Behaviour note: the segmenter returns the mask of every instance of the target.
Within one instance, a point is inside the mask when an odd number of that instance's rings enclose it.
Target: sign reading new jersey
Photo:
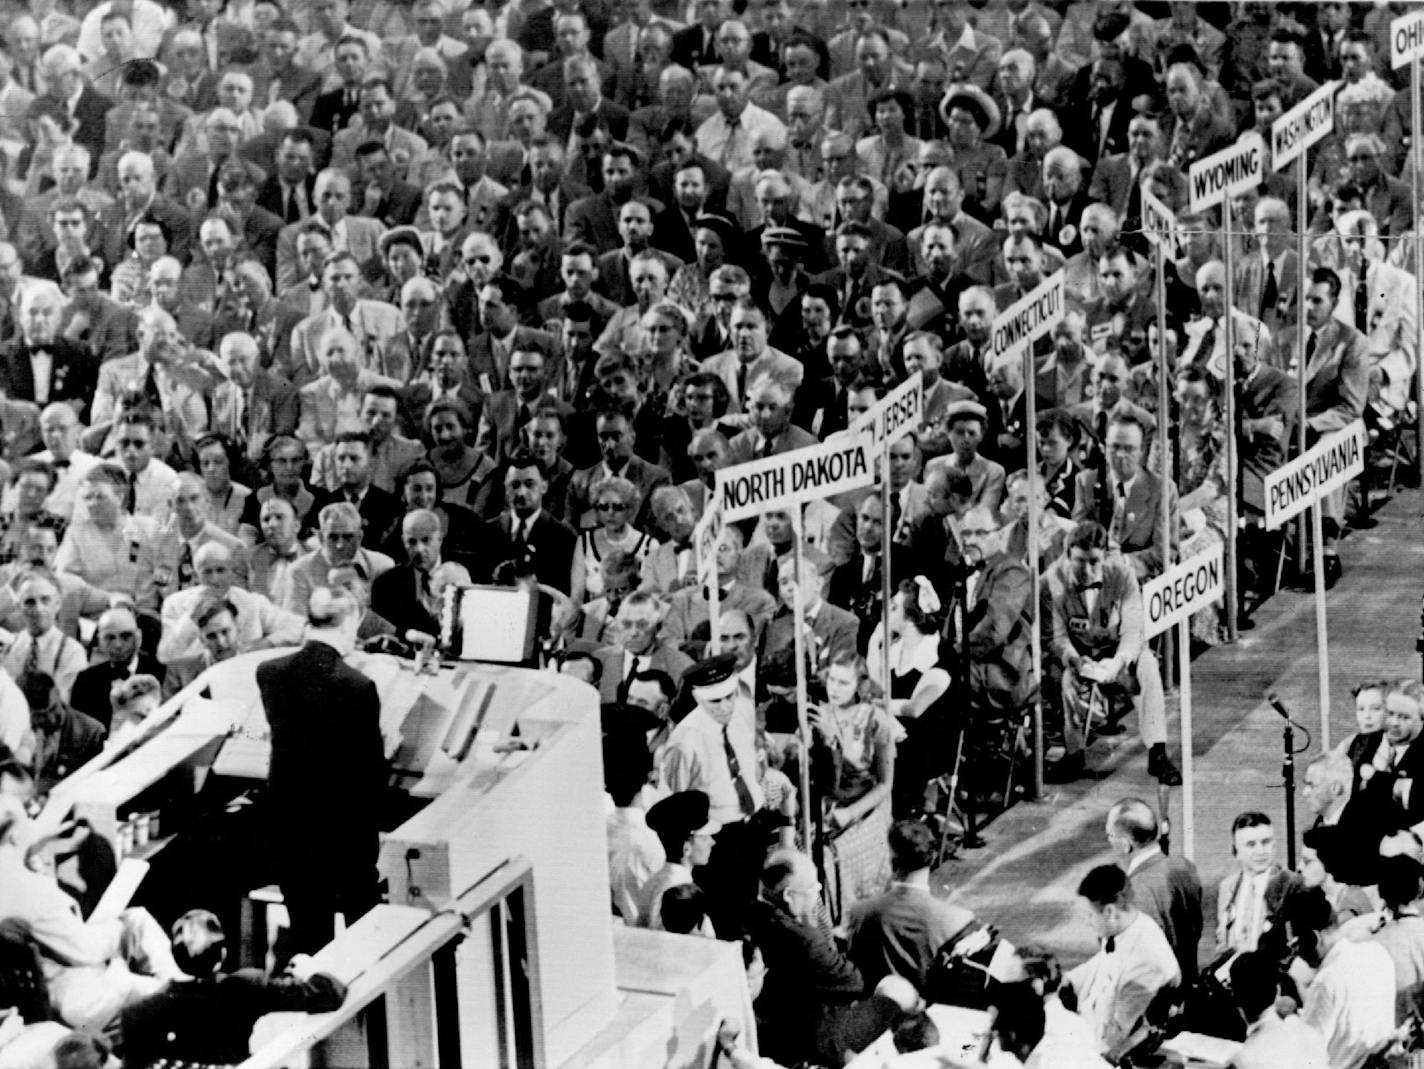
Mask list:
[[[1263,178],[1265,145],[1262,138],[1253,132],[1244,136],[1238,142],[1191,165],[1189,173],[1189,210],[1194,213],[1210,208],[1232,195],[1256,187]]]
[[[721,512],[715,499],[708,503],[693,532],[693,544],[695,551],[699,584],[705,583],[715,567],[716,557],[716,548],[723,528]]]
[[[1278,172],[1297,158],[1308,148],[1329,134],[1334,128],[1334,99],[1339,87],[1335,82],[1327,82],[1273,122],[1272,129],[1272,165]]]
[[[1172,567],[1162,575],[1144,584],[1142,588],[1144,611],[1144,639],[1150,639],[1203,608],[1223,598],[1225,589],[1223,547],[1218,544],[1197,555]]]
[[[1417,10],[1393,19],[1389,27],[1392,68],[1397,69],[1404,66],[1424,54],[1424,10]]]
[[[1151,190],[1144,186],[1141,190],[1142,214],[1143,228],[1149,240],[1156,244],[1170,243],[1172,235],[1176,228],[1177,222],[1174,214]]]
[[[1266,526],[1273,529],[1303,511],[1321,497],[1342,487],[1363,472],[1367,435],[1363,421],[1357,420],[1349,426],[1322,439],[1304,454],[1268,474],[1264,481]]]
[[[715,496],[724,522],[731,522],[869,485],[874,479],[872,438],[866,432],[854,432],[818,445],[716,471]]]
[[[1046,279],[1032,291],[1014,303],[994,320],[991,337],[994,358],[997,362],[1022,345],[1031,343],[1053,329],[1062,319],[1065,312],[1065,273],[1061,269]]]
[[[858,418],[853,429],[858,432],[863,431],[870,434],[874,448],[882,449],[896,442],[920,426],[923,420],[924,404],[923,375],[918,370]]]

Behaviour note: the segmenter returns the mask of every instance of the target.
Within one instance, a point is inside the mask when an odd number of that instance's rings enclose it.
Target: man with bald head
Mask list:
[[[0,666],[17,681],[23,681],[24,677],[45,674],[53,680],[63,700],[67,702],[76,679],[87,663],[85,652],[76,640],[64,634],[57,625],[61,594],[55,580],[41,573],[32,573],[20,581],[15,594],[24,626],[0,657]]]
[[[751,383],[746,406],[751,425],[733,438],[729,444],[729,464],[736,465],[753,459],[779,455],[817,444],[817,437],[790,422],[795,390],[766,374]]]
[[[128,250],[128,243],[139,218],[155,219],[167,226],[170,236],[168,252],[184,263],[188,259],[194,232],[193,218],[187,210],[159,192],[153,157],[141,152],[131,151],[118,156],[116,171],[119,199],[104,210],[100,219],[103,238],[102,253],[107,264],[116,265],[122,262]]]
[[[193,138],[193,148],[174,159],[165,179],[165,189],[172,198],[193,213],[216,207],[219,199],[219,174],[224,165],[240,166],[251,174],[256,185],[260,187],[267,177],[261,168],[240,156],[238,151],[244,139],[243,121],[231,107],[215,107],[202,118],[201,139]],[[200,139],[203,143],[203,150],[199,151],[196,145]]]
[[[18,401],[31,401],[44,407],[54,402],[67,402],[81,419],[87,419],[95,382],[94,364],[77,344],[59,335],[58,327],[65,296],[54,283],[41,281],[26,286],[19,297],[19,337],[0,350],[0,384],[8,398]]]
[[[892,222],[900,221],[912,225],[907,235],[913,274],[924,274],[926,269],[922,246],[925,227],[932,225],[953,227],[959,273],[982,285],[991,280],[993,265],[1001,250],[1001,238],[987,226],[963,212],[964,193],[958,176],[951,166],[937,165],[927,172],[922,189],[909,197],[897,197]],[[902,202],[906,199],[919,202],[902,209]],[[904,218],[902,211],[909,211],[910,219]]]
[[[1137,798],[1125,798],[1113,805],[1107,816],[1105,831],[1109,846],[1130,878],[1137,908],[1157,922],[1176,956],[1185,982],[1189,983],[1198,975],[1197,950],[1203,927],[1203,887],[1195,866],[1179,856],[1165,854],[1161,842],[1161,828],[1156,815],[1149,805]]]
[[[407,560],[375,578],[371,587],[371,609],[394,625],[399,638],[409,629],[432,635],[438,635],[441,593],[448,573],[454,571],[465,572],[462,565],[445,561],[443,554],[444,535],[440,515],[428,509],[416,509],[406,514],[401,525],[401,540]],[[463,581],[469,582],[467,571]]]
[[[235,555],[239,577],[245,582],[247,574],[242,541],[211,521],[213,509],[211,495],[201,476],[193,472],[182,472],[175,479],[172,494],[171,523],[164,525],[156,550],[160,566],[174,577],[173,589],[185,589],[197,583],[196,556],[203,546],[212,543],[223,545]]]
[[[169,667],[202,660],[205,646],[197,617],[204,606],[216,601],[227,600],[235,610],[236,642],[242,652],[298,644],[302,636],[302,621],[299,616],[278,608],[266,597],[245,590],[235,584],[238,562],[235,552],[226,545],[210,542],[200,547],[195,556],[196,586],[177,591],[164,599],[161,616],[163,628],[157,651],[158,660]]]
[[[1221,261],[1211,260],[1198,269],[1195,280],[1203,315],[1184,327],[1187,338],[1180,363],[1203,368],[1223,382],[1225,377],[1226,343],[1225,318],[1227,307],[1230,302],[1235,342],[1248,344],[1262,352],[1270,350],[1271,334],[1263,322],[1248,312],[1240,301],[1228,302],[1225,286],[1226,282],[1225,267]]]
[[[149,306],[139,314],[137,332],[139,347],[137,353],[101,364],[94,398],[92,421],[97,425],[113,420],[117,412],[119,397],[136,391],[142,394],[154,410],[172,425],[195,437],[206,430],[208,417],[206,399],[212,380],[210,373],[201,366],[173,315],[161,307]]]
[[[152,655],[140,649],[140,635],[135,611],[127,605],[118,605],[101,614],[97,622],[96,645],[103,660],[84,668],[75,678],[68,698],[71,706],[91,717],[107,728],[112,718],[111,690],[114,684],[139,674],[150,675],[162,681],[167,670]]]

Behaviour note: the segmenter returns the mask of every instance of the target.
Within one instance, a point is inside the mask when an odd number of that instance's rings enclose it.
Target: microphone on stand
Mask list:
[[[1282,774],[1285,799],[1286,837],[1289,869],[1294,870],[1296,858],[1295,829],[1295,799],[1294,732],[1295,722],[1275,692],[1270,690],[1265,696],[1265,700],[1285,722],[1283,733],[1283,757]]]
[[[1294,719],[1285,707],[1275,692],[1271,691],[1265,695],[1265,700],[1277,713],[1281,717],[1290,723],[1294,723]]]

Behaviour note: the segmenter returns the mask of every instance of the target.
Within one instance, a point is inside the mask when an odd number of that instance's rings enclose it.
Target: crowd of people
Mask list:
[[[1287,534],[1263,528],[1263,478],[1302,448],[1363,418],[1376,460],[1409,471],[1419,324],[1406,78],[1390,64],[1388,21],[1410,5],[971,0],[511,0],[510,4],[369,0],[11,0],[0,36],[0,460],[0,741],[23,789],[40,798],[86,761],[134,740],[146,715],[208,668],[243,652],[295,645],[339,601],[345,647],[398,652],[438,634],[449,585],[522,583],[538,591],[540,661],[594,685],[603,701],[613,907],[624,922],[750,939],[769,964],[767,1049],[831,1059],[800,989],[786,993],[817,901],[856,945],[858,918],[920,849],[908,828],[972,754],[1013,759],[1035,702],[1046,712],[1051,781],[1082,777],[1093,740],[1132,710],[1152,778],[1175,786],[1159,653],[1143,637],[1142,585],[1182,558],[1221,543],[1239,514],[1239,626],[1281,584]],[[691,539],[722,469],[834,439],[912,374],[924,382],[923,419],[891,449],[872,487],[724,526],[715,548],[716,618]],[[1222,208],[1189,212],[1186,175],[1193,162],[1255,134],[1327,81],[1337,83],[1334,132]],[[1061,270],[1069,308],[1028,359],[994,359],[994,317]],[[1130,882],[1096,872],[1083,891],[1108,928],[1138,932]],[[1142,191],[1176,212],[1157,303]],[[1324,585],[1341,579],[1347,494],[1323,502]],[[851,953],[827,983],[855,1007],[886,971]],[[1352,790],[1410,748],[1363,740]],[[1192,620],[1194,647],[1226,638],[1225,615],[1213,608]],[[797,678],[809,679],[810,745],[802,743]],[[348,914],[375,900],[365,885],[345,899]],[[1196,974],[1195,958],[1174,954],[1178,979]],[[913,1003],[896,984],[876,1005]]]

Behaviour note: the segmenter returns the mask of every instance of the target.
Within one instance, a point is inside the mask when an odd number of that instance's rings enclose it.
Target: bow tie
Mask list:
[[[692,550],[692,546],[691,539],[676,541],[672,543],[675,552],[679,553]]]
[[[1110,937],[1103,943],[1103,951],[1108,954],[1112,954],[1115,953],[1115,938]]]
[[[71,465],[71,461],[67,459],[62,460],[58,459],[51,460],[51,466],[60,470],[68,469]]]
[[[293,545],[288,551],[284,551],[278,550],[274,545],[272,548],[272,555],[277,560],[292,561],[298,558],[300,554],[297,546]]]
[[[1102,581],[1095,582],[1083,585],[1081,589],[1085,592],[1096,590],[1101,590],[1103,586]]]

